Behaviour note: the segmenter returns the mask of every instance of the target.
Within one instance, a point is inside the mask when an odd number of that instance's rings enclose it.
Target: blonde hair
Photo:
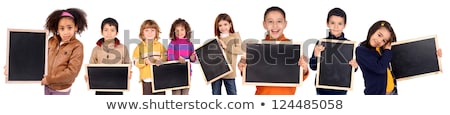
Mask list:
[[[146,29],[151,28],[156,29],[156,34],[154,39],[157,40],[159,39],[160,28],[156,22],[156,21],[149,19],[150,20],[146,20],[141,24],[139,36],[142,40],[145,40],[144,32],[142,32]]]

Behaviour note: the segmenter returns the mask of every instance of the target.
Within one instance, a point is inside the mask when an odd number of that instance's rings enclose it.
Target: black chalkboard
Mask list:
[[[7,83],[40,83],[43,77],[43,75],[47,73],[47,37],[48,33],[44,30],[17,29],[8,29],[7,36],[7,69],[8,73],[7,78]]]
[[[151,69],[153,74],[152,81],[152,91],[155,93],[159,92],[163,92],[167,90],[173,90],[189,88],[190,86],[190,65],[189,67],[190,62],[188,60],[184,63],[180,63],[177,61],[168,61],[159,66],[153,65],[152,65],[150,69]]]
[[[101,91],[125,91],[129,90],[129,77],[128,79],[130,68],[131,70],[131,65],[129,64],[87,64],[86,67],[86,72],[88,76],[88,87],[90,90]]]
[[[436,43],[437,39],[436,35],[424,37],[419,38],[411,39],[400,41],[393,43],[391,48],[392,54],[391,64],[392,70],[393,75],[399,80],[404,80],[432,74],[436,74],[442,71],[440,60],[437,56],[436,52],[438,47]]]
[[[301,69],[298,65],[298,61],[302,52],[300,43],[286,42],[276,42],[274,41],[272,42],[248,43],[246,49],[246,61],[247,65],[243,73],[244,84],[252,85],[265,86],[297,86],[301,85],[303,75]]]
[[[195,50],[196,54],[197,54],[197,58],[200,64],[204,78],[207,84],[209,84],[221,78],[226,76],[228,74],[232,73],[232,71],[231,66],[229,62],[225,57],[224,51],[218,43],[217,39],[214,39],[207,42],[203,45]]]
[[[326,39],[322,39],[318,42],[325,47],[324,52],[323,50],[318,58],[317,65],[316,87],[321,88],[329,89],[344,90],[351,90],[352,88],[353,77],[354,69],[348,62],[356,58],[354,53],[356,46],[354,41],[342,40]]]

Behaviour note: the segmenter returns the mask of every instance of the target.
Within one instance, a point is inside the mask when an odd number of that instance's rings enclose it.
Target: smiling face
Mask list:
[[[333,16],[335,15],[331,16],[330,15],[329,21],[328,19],[327,25],[330,30],[330,33],[334,36],[338,37],[342,35],[343,29],[344,29],[346,24],[345,25],[345,20],[344,18],[339,16]]]
[[[184,26],[179,25],[175,27],[175,36],[178,38],[185,38],[186,34],[186,30]]]
[[[283,36],[283,31],[285,28],[287,24],[287,22],[284,17],[282,13],[278,11],[272,11],[266,14],[263,24],[264,27],[268,32],[271,39],[278,39],[282,34]]]
[[[231,26],[230,22],[229,22],[225,20],[221,20],[221,22],[220,20],[218,24],[218,28],[220,32],[220,33],[225,34],[231,33],[230,32]]]
[[[57,32],[61,38],[63,42],[68,42],[71,38],[75,37],[76,31],[77,33],[77,27],[76,27],[73,19],[68,17],[63,17],[65,18],[61,18],[58,23],[58,28]]]
[[[150,40],[151,40],[155,39],[156,35],[156,29],[154,28],[147,28],[143,30],[143,34],[145,39]]]
[[[391,33],[384,27],[379,28],[376,32],[375,30],[375,33],[370,37],[370,41],[369,42],[372,47],[376,47],[377,48],[382,47],[387,43],[391,41]]]

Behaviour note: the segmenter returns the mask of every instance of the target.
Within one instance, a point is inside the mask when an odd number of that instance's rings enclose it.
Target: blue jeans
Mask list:
[[[228,95],[237,95],[236,87],[235,83],[235,79],[220,79],[216,81],[215,81],[211,84],[212,88],[212,91],[213,95],[221,95],[222,81],[224,84]]]
[[[328,89],[316,88],[316,91],[317,95],[346,95],[347,93],[347,91],[345,90],[338,90]]]

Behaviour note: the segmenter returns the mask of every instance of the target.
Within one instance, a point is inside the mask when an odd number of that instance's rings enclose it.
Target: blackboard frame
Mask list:
[[[243,68],[242,78],[243,84],[243,85],[247,85],[266,86],[275,86],[294,87],[298,87],[302,85],[303,83],[303,68],[301,67],[299,67],[299,79],[298,83],[281,83],[263,82],[249,82],[246,80],[247,76],[247,66]],[[247,42],[247,46],[250,44],[264,44],[277,45],[281,44],[290,45],[300,45],[299,58],[303,58],[301,57],[303,54],[303,44],[302,42],[292,41],[260,41],[256,42]],[[248,50],[247,49],[243,56],[246,56]]]
[[[202,63],[199,57],[197,50],[203,48],[204,48],[208,45],[207,44],[213,43],[213,41],[217,41],[218,44],[218,41],[219,41],[216,37],[215,39],[210,40],[207,42],[203,44],[199,47],[198,46],[195,50],[197,54],[196,57],[197,55],[196,59],[197,58],[200,64],[201,71],[202,74],[205,82],[206,82],[206,85],[208,85],[215,81],[219,80],[220,79],[233,72],[231,65],[232,64],[228,62],[231,62],[224,56],[226,55],[224,50],[221,45],[217,44],[216,45],[219,46],[220,52],[222,53],[221,58],[225,59],[225,61],[228,66],[227,66],[229,70],[229,71],[224,73],[220,75],[215,77],[215,78],[208,81],[206,75],[205,76],[205,71],[207,71],[209,69],[216,69],[214,68],[203,68],[202,65],[201,67]]]
[[[43,38],[45,43],[44,49],[45,51],[45,55],[44,53],[45,58],[44,73],[42,76],[47,75],[48,71],[48,37],[49,33],[47,30],[33,29],[25,29],[11,28],[7,28],[7,35],[6,56],[6,68],[8,72],[7,76],[6,74],[5,83],[8,84],[40,84],[41,82],[41,80],[23,80],[25,81],[19,80],[10,80],[9,78],[13,77],[9,71],[10,69],[10,55],[11,51],[10,53],[11,40],[11,33],[14,32],[25,32],[36,33],[45,34],[45,38]],[[22,47],[26,47],[28,46],[22,45],[18,45]]]
[[[131,65],[132,64],[86,64],[84,70],[85,68],[85,72],[88,78],[87,83],[88,92],[89,91],[114,91],[112,92],[117,91],[121,91],[128,92],[130,89],[130,79],[127,77],[130,76],[130,72],[132,68]],[[128,68],[128,76],[126,76],[127,78],[127,88],[125,89],[95,89],[91,88],[90,80],[88,80],[92,77],[89,77],[89,75],[88,68],[91,67],[109,67],[114,68],[119,67],[124,68]]]
[[[395,42],[392,43],[392,48],[393,48],[397,45],[399,45],[414,42],[425,40],[429,39],[434,38],[435,45],[436,49],[435,47],[436,51],[439,47],[438,42],[439,44],[437,35],[428,35],[430,36],[426,36],[414,38],[410,39],[402,40]],[[401,78],[398,78],[395,80],[399,81],[403,81],[412,79],[417,78],[433,75],[437,74],[441,74],[443,71],[442,72],[442,67],[441,58],[436,55],[436,57],[438,61],[439,70],[437,71],[431,72],[409,76]],[[394,69],[393,71],[395,71]]]
[[[155,82],[156,82],[154,78],[155,78],[154,74],[155,72],[153,68],[153,66],[157,66],[155,65],[151,65],[150,68],[151,72],[152,70],[151,78],[152,92],[155,93],[168,91],[175,90],[190,88],[191,84],[191,77],[190,72],[191,70],[190,65],[190,61],[186,60],[185,62],[187,67],[188,84],[185,86],[174,87],[161,89],[155,89]],[[166,64],[181,63],[178,61],[168,61],[163,63],[159,66],[162,66]]]
[[[351,70],[350,83],[349,87],[344,87],[328,85],[319,84],[320,80],[320,76],[321,70],[320,68],[321,64],[321,60],[318,60],[317,63],[317,73],[316,77],[315,86],[318,88],[331,89],[340,90],[344,90],[351,91],[353,88],[354,76],[355,72],[355,68],[354,67],[350,67],[352,68]],[[353,59],[355,59],[356,62],[356,53],[355,55],[357,44],[356,46],[356,41],[344,40],[326,39],[320,39],[319,42],[319,44],[326,42],[331,43],[349,44],[351,44],[353,45],[353,51],[352,55]],[[322,59],[320,58],[322,53],[321,52],[317,58],[318,59]],[[327,49],[326,47],[325,50]]]

